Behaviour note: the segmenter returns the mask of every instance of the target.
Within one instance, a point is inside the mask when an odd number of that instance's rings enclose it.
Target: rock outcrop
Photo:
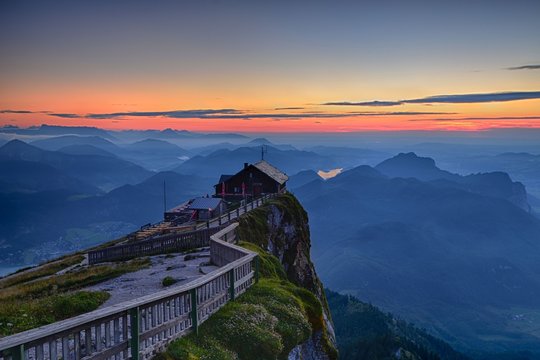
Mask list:
[[[285,270],[288,280],[296,285],[306,289],[313,293],[322,304],[324,325],[321,329],[314,330],[311,337],[305,342],[296,346],[289,354],[289,359],[308,360],[321,360],[332,359],[335,354],[335,336],[330,313],[322,284],[318,277],[310,257],[311,241],[307,214],[303,207],[293,195],[286,194],[271,202],[267,205],[249,213],[240,220],[239,235],[240,239],[248,239],[278,258]]]

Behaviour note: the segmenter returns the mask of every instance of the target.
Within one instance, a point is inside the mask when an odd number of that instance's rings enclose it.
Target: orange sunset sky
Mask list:
[[[0,40],[2,47],[0,62],[0,125],[25,127],[42,124],[94,126],[111,129],[182,129],[210,132],[329,132],[385,130],[476,130],[505,127],[540,128],[540,22],[536,20],[540,10],[538,1],[494,2],[488,3],[459,1],[431,7],[431,2],[338,2],[314,1],[308,5],[278,1],[269,3],[204,1],[191,3],[164,1],[155,7],[144,1],[47,2],[7,1],[0,4]]]

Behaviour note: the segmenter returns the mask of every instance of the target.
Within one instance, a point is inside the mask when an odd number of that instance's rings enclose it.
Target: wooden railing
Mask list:
[[[217,232],[232,221],[244,214],[264,204],[265,201],[276,196],[276,194],[267,194],[250,202],[211,220],[198,224],[195,228],[195,230],[169,234],[150,239],[127,244],[113,246],[95,250],[88,252],[88,260],[89,264],[93,264],[113,261],[126,260],[137,257],[154,255],[172,252],[184,251],[190,249],[209,246],[209,240],[211,235]]]
[[[88,260],[89,264],[93,264],[105,262],[124,260],[138,257],[182,251],[208,246],[211,235],[219,231],[224,226],[220,226],[212,228],[207,228],[186,232],[169,234],[152,239],[135,242],[121,245],[113,246],[88,252]]]
[[[221,225],[230,223],[231,221],[252,210],[263,205],[266,200],[274,198],[279,194],[265,194],[258,198],[257,198],[250,202],[242,205],[235,209],[213,219],[197,225],[196,228],[198,229],[215,227]]]
[[[0,339],[0,360],[47,360],[112,359],[116,360],[131,359],[136,360],[150,358],[157,352],[162,351],[169,342],[190,332],[197,332],[198,326],[229,301],[242,293],[258,279],[258,258],[256,253],[229,243],[235,239],[235,230],[238,224],[233,223],[210,237],[210,248],[211,258],[220,268],[187,284],[118,304],[55,323]]]

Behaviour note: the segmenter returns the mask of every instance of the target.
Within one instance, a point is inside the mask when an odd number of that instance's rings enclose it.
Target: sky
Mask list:
[[[393,130],[479,130],[497,128],[540,128],[540,0],[488,1],[319,1],[158,1],[46,1],[2,0],[0,9],[0,126],[32,126],[41,124],[94,126],[110,129],[181,129],[210,132],[340,132]]]

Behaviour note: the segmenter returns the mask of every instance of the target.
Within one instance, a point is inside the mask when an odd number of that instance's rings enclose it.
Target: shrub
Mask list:
[[[165,287],[171,286],[172,285],[178,282],[178,280],[170,276],[166,276],[162,281],[162,285]]]

